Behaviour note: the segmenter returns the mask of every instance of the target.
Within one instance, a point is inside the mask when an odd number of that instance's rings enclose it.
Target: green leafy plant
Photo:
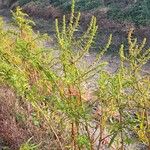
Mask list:
[[[38,150],[39,145],[31,144],[31,139],[29,139],[26,143],[22,144],[19,150]]]
[[[146,111],[148,110],[147,106],[149,105],[148,99],[149,87],[149,76],[141,76],[142,67],[149,59],[150,55],[149,54],[149,49],[143,53],[143,48],[146,42],[146,39],[144,39],[140,46],[137,43],[137,39],[132,39],[131,35],[133,31],[131,30],[128,35],[129,53],[126,57],[124,51],[124,45],[121,45],[120,52],[120,57],[121,63],[116,73],[112,75],[106,72],[100,73],[99,85],[99,89],[98,96],[100,100],[101,104],[100,105],[101,107],[100,112],[101,110],[100,128],[101,132],[100,141],[104,138],[103,133],[105,130],[110,129],[110,136],[112,136],[109,145],[110,147],[113,141],[114,142],[117,135],[120,135],[120,139],[122,144],[120,149],[124,149],[125,139],[129,139],[127,134],[128,128],[132,129],[133,128],[137,129],[138,134],[140,139],[144,141],[149,145],[147,133],[149,132],[149,126],[148,115]],[[138,115],[137,121],[131,112],[132,112]],[[109,119],[111,122],[107,128],[106,124]],[[138,114],[140,110],[143,115]],[[141,95],[141,97],[136,97],[136,95]],[[143,107],[144,103],[148,105]],[[138,128],[137,127],[138,124],[140,124]],[[128,65],[126,68],[126,63]]]
[[[107,147],[124,149],[126,145],[131,143],[131,139],[128,134],[130,130],[138,135],[139,140],[148,146],[150,145],[149,136],[149,93],[150,83],[149,75],[142,75],[142,67],[149,61],[150,55],[150,49],[144,49],[146,42],[145,38],[141,44],[138,44],[137,39],[132,37],[132,29],[129,33],[127,46],[122,44],[120,50],[120,65],[115,73],[106,72],[103,67],[108,64],[100,60],[112,43],[112,36],[111,34],[106,45],[102,51],[101,50],[90,64],[86,61],[86,57],[94,41],[98,27],[96,23],[96,17],[93,16],[86,31],[81,35],[75,34],[79,31],[80,13],[75,13],[75,1],[72,0],[71,15],[68,24],[64,15],[61,27],[57,18],[55,23],[56,31],[56,43],[54,47],[50,48],[46,48],[44,44],[50,38],[46,35],[41,35],[33,31],[32,25],[35,25],[33,21],[29,19],[27,14],[23,13],[21,8],[17,7],[16,12],[12,12],[16,28],[4,29],[4,22],[0,20],[0,70],[0,81],[1,85],[6,85],[13,89],[27,104],[32,106],[32,112],[30,116],[34,125],[39,128],[42,123],[41,118],[45,121],[48,128],[46,132],[51,133],[53,138],[51,140],[55,143],[55,148],[63,150],[68,149],[80,150],[85,149],[98,150]],[[99,75],[99,79],[96,80],[98,87],[93,90],[85,88],[86,83],[96,75]],[[28,142],[21,149],[35,149],[36,147]],[[93,112],[93,108],[96,103],[96,112]],[[128,50],[128,54],[125,54],[125,50]]]

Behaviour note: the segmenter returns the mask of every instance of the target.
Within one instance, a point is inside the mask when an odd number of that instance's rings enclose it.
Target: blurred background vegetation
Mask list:
[[[89,10],[93,10],[104,7],[108,7],[109,8],[108,15],[107,13],[108,18],[116,19],[117,20],[122,21],[126,20],[131,21],[138,25],[141,24],[141,25],[145,25],[150,23],[150,1],[148,0],[126,0],[122,1],[118,0],[77,0],[76,3],[76,9],[82,11]],[[51,3],[60,7],[65,10],[69,10],[70,6],[71,5],[70,0],[51,0]]]
[[[97,11],[104,9],[107,10],[106,13],[107,19],[110,19],[121,22],[124,21],[133,23],[137,26],[148,26],[150,23],[150,0],[76,0],[76,10],[78,11],[91,13]],[[4,1],[0,0],[0,4],[1,2],[1,1],[9,6],[10,6],[16,2],[20,5],[22,6],[30,3],[34,3],[44,6],[52,5],[53,6],[56,8],[63,10],[63,12],[69,12],[71,7],[71,0],[6,0]]]
[[[149,25],[150,23],[150,0],[76,0],[76,10],[81,11],[86,11],[90,12],[103,8],[108,8],[107,17],[118,21],[128,21],[134,23],[138,26],[139,25]],[[61,9],[66,12],[70,11],[71,1],[72,0],[32,0],[32,1],[36,1],[37,3],[41,3],[45,4],[49,3],[56,7],[60,8]],[[30,0],[19,0],[19,3],[22,5],[31,2]]]

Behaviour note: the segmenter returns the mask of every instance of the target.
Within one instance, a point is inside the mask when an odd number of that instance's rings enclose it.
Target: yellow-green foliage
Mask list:
[[[38,145],[32,144],[31,145],[31,140],[30,138],[27,142],[21,145],[19,150],[37,150],[38,149]]]
[[[128,128],[131,129],[137,133],[139,137],[145,144],[149,145],[149,134],[150,130],[149,117],[148,111],[149,113],[150,101],[149,102],[150,94],[150,75],[142,75],[142,68],[144,64],[148,61],[150,57],[149,53],[150,49],[142,51],[146,42],[145,38],[139,46],[137,43],[137,39],[133,39],[132,36],[133,31],[131,30],[128,36],[128,46],[129,52],[126,57],[124,53],[125,46],[121,44],[120,53],[120,66],[115,74],[110,74],[106,72],[100,73],[99,85],[98,96],[100,100],[100,104],[102,113],[101,122],[102,123],[101,127],[104,131],[109,129],[112,134],[115,137],[121,133],[120,138],[122,141],[131,141],[127,133]],[[111,120],[111,123],[106,126],[108,119],[112,119]],[[112,121],[116,116],[117,120],[113,120]]]
[[[128,135],[129,130],[136,132],[142,142],[147,145],[150,145],[149,136],[150,129],[149,116],[150,100],[149,102],[150,86],[149,75],[141,75],[143,65],[146,64],[150,57],[150,49],[144,50],[146,39],[143,40],[142,44],[138,45],[137,40],[132,38],[132,31],[129,32],[128,39],[128,46],[124,45],[121,45],[120,52],[120,65],[116,73],[111,74],[103,70],[103,66],[107,65],[106,61],[100,63],[101,58],[110,46],[112,39],[112,35],[109,36],[108,42],[105,47],[95,58],[92,64],[88,65],[84,68],[80,67],[80,64],[84,63],[84,58],[88,53],[94,41],[98,27],[96,24],[96,18],[92,16],[88,29],[79,37],[75,35],[79,28],[80,14],[75,15],[75,9],[74,11],[75,2],[72,0],[72,12],[69,23],[66,23],[66,19],[64,15],[63,19],[63,23],[60,29],[58,20],[56,20],[56,36],[57,38],[56,47],[52,48],[45,48],[44,44],[47,40],[48,36],[35,33],[32,28],[34,22],[29,19],[27,15],[22,12],[21,8],[17,8],[16,12],[11,13],[17,26],[16,28],[5,29],[3,20],[0,21],[0,60],[0,82],[1,84],[10,86],[19,95],[25,99],[30,103],[38,114],[43,117],[49,126],[49,130],[53,132],[58,143],[55,149],[73,149],[77,150],[84,149],[101,149],[104,145],[108,147],[112,147],[116,144],[118,148],[124,149],[125,144],[130,144],[131,141]],[[92,94],[92,97],[96,96],[98,105],[96,114],[100,114],[100,116],[96,115],[93,115],[92,111],[94,106],[95,100],[88,102],[88,97],[82,85],[96,74],[99,74],[98,84],[98,88],[96,92]],[[124,54],[125,49],[128,49],[128,54]]]

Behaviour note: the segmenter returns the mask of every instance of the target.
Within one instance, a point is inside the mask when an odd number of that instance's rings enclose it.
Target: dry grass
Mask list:
[[[56,149],[56,145],[57,145],[55,136],[50,132],[52,131],[48,131],[48,127],[45,122],[44,119],[36,120],[36,116],[33,116],[34,112],[35,113],[30,104],[29,104],[23,99],[16,97],[15,93],[9,87],[5,86],[1,86],[0,89],[0,139],[2,139],[7,146],[12,150],[18,150],[21,145],[21,144],[25,143],[28,139],[33,138],[32,142],[37,143],[35,144],[40,144],[40,150],[49,150],[49,148],[54,149]],[[37,126],[36,122],[38,121],[40,122]],[[25,117],[25,119],[22,118]]]
[[[7,143],[10,148],[14,150],[18,149],[20,145],[26,138],[26,134],[25,132],[17,123],[14,116],[14,111],[13,111],[16,98],[13,92],[6,87],[0,87],[0,120],[0,137]]]
[[[46,6],[42,6],[37,4],[33,2],[31,2],[23,6],[23,8],[25,11],[27,13],[32,16],[34,16],[40,18],[47,19],[51,18],[53,19],[62,17],[62,13],[58,8],[54,8],[54,7],[50,5]]]

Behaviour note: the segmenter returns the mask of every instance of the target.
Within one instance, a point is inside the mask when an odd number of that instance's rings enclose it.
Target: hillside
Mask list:
[[[97,37],[97,41],[98,45],[103,45],[106,41],[107,37],[112,33],[114,37],[114,45],[110,51],[116,54],[120,42],[122,41],[126,42],[126,36],[129,30],[129,29],[133,28],[135,31],[135,36],[137,36],[140,42],[145,36],[150,42],[150,29],[149,25],[150,21],[150,0],[122,0],[124,1],[116,0],[76,0],[76,4],[75,9],[77,11],[81,11],[82,13],[81,22],[80,27],[84,29],[89,22],[92,15],[97,16],[97,23],[100,28],[99,33]],[[32,0],[34,1],[26,0],[18,0],[20,1],[12,0],[8,0],[3,2],[6,3],[0,6],[3,7],[8,7],[11,9],[15,9],[16,6],[21,5],[26,13],[27,13],[31,16],[39,19],[39,23],[37,20],[37,24],[36,28],[48,32],[54,32],[48,27],[57,17],[61,20],[64,14],[69,14],[71,6],[71,0]],[[97,43],[93,50],[97,50]]]
[[[0,150],[150,150],[150,43],[149,10],[149,0],[126,0],[122,1],[116,0],[72,0],[72,3],[68,0],[0,0]]]
[[[122,0],[124,1],[116,0],[76,0],[76,9],[77,11],[81,11],[92,12],[100,9],[104,9],[108,12],[105,12],[107,16],[107,18],[110,18],[114,20],[121,21],[128,21],[134,23],[134,24],[139,26],[142,25],[149,25],[150,21],[150,1],[148,0]],[[44,6],[51,5],[55,7],[57,7],[66,12],[70,11],[71,1],[69,0],[33,0],[33,2],[34,2],[40,5],[40,4]],[[9,7],[10,7],[16,3],[16,0],[7,0],[2,2],[5,3],[2,5]],[[27,4],[28,3],[32,3],[32,1],[28,0],[18,0],[18,4],[22,6]]]

